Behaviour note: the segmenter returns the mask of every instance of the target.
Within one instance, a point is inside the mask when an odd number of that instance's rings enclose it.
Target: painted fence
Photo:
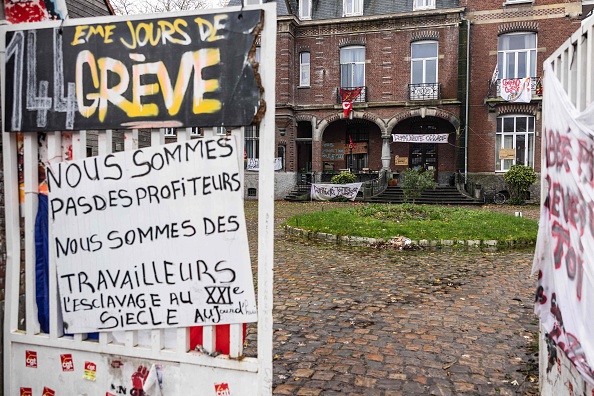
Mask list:
[[[3,130],[7,258],[4,351],[4,393],[8,395],[159,395],[163,394],[262,395],[272,394],[272,306],[274,207],[274,111],[265,111],[264,103],[275,103],[276,7],[273,3],[207,12],[100,18],[2,27],[0,40],[2,44]],[[252,123],[260,125],[260,157],[257,260],[258,292],[254,295],[248,241],[248,233],[243,215],[243,128]],[[257,322],[257,356],[244,356],[245,323]],[[38,272],[44,237],[40,233],[45,214],[48,273]],[[88,129],[98,132],[98,156],[87,157]],[[164,144],[164,127],[177,127],[177,143]],[[150,147],[139,147],[139,128],[150,128]],[[261,65],[253,62],[256,35],[261,35]],[[227,137],[216,136],[213,126],[235,127]],[[114,152],[116,134],[124,134],[124,151]],[[204,136],[196,138],[192,127],[205,126]]]
[[[594,137],[594,17],[582,21],[582,25],[544,64],[543,132],[542,145],[542,208],[533,272],[538,275],[535,303],[535,311],[541,318],[540,351],[540,386],[542,395],[594,395],[594,339],[591,331],[594,319]]]

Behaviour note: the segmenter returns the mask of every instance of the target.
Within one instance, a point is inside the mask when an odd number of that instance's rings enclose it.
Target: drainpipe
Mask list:
[[[462,15],[462,20],[466,20],[467,24],[467,31],[466,66],[466,81],[465,104],[465,138],[464,169],[465,183],[467,179],[468,167],[468,133],[469,111],[469,97],[470,65],[470,21],[466,19]]]

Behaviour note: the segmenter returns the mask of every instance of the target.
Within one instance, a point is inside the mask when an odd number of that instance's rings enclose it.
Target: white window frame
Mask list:
[[[348,46],[340,49],[341,53],[340,68],[341,77],[340,75],[341,87],[343,88],[347,87],[351,88],[360,86],[363,87],[365,86],[365,60],[366,50],[365,46]],[[343,63],[342,56],[343,51],[355,51],[358,50],[363,50],[363,60],[351,62],[347,62]],[[359,67],[363,67],[362,74],[363,75],[361,84],[355,84],[355,69],[361,68]],[[350,81],[347,83],[344,82],[344,69],[348,69],[349,79]]]
[[[259,125],[251,125],[244,128],[244,139],[245,143],[244,147],[247,158],[259,158]]]
[[[311,20],[312,16],[312,0],[299,0],[299,18],[303,20]]]
[[[413,11],[426,10],[435,9],[436,7],[435,0],[414,0],[413,3]]]
[[[202,136],[201,130],[200,127],[191,127],[191,130],[190,135],[193,136],[198,136],[198,137]]]
[[[511,166],[520,163],[534,168],[535,136],[535,124],[536,120],[533,115],[521,114],[515,114],[502,116],[497,118],[497,127],[495,145],[495,172],[507,172]],[[499,150],[503,148],[516,150],[516,155],[514,159],[499,159]],[[518,153],[518,139],[519,135],[524,137],[524,144],[523,153]],[[526,131],[518,131],[518,119],[525,119]],[[506,128],[506,120],[514,119],[512,128]],[[523,158],[519,158],[522,161],[518,161],[518,155],[521,154]]]
[[[172,128],[169,127],[165,128],[164,129],[164,136],[167,137],[175,137],[176,135],[176,128]]]
[[[435,81],[428,82],[433,84],[438,82],[439,56],[439,45],[438,41],[432,40],[427,40],[423,41],[419,41],[411,43],[411,84],[420,84],[414,81],[414,66],[417,62],[422,64],[422,79],[421,84],[428,84],[427,63],[431,61],[435,61]],[[436,49],[435,56],[427,57],[421,57],[413,58],[413,47],[421,45],[427,45],[430,44],[434,44]]]
[[[311,55],[309,51],[304,51],[299,53],[300,71],[299,75],[300,77],[299,86],[304,87],[310,87],[310,77]],[[306,62],[304,59],[304,54],[307,54],[309,58]]]
[[[498,39],[498,65],[499,79],[523,78],[528,77],[537,77],[536,73],[537,63],[537,49],[538,37],[537,33],[531,32],[515,32],[500,35]],[[534,35],[535,38],[533,47],[518,49],[514,49],[502,50],[502,40],[515,35],[515,36],[524,35]],[[518,71],[519,59],[522,56],[526,56],[526,67],[527,71],[524,75]],[[515,66],[513,70],[509,70],[508,65],[511,56],[513,57]]]
[[[363,0],[343,0],[343,16],[346,17],[355,16],[359,16],[363,15]]]

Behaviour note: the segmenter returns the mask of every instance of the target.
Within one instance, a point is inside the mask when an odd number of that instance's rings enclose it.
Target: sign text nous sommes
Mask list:
[[[53,231],[61,306],[66,331],[72,333],[111,330],[124,330],[251,322],[256,320],[256,307],[243,206],[243,192],[236,152],[237,145],[233,137],[217,137],[190,141],[54,164],[47,167],[49,195],[49,220]]]

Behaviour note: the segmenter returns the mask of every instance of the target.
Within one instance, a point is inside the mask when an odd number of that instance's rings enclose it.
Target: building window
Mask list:
[[[215,134],[219,136],[225,136],[227,133],[227,129],[224,127],[220,127],[220,126],[218,127],[214,127]]]
[[[259,126],[249,126],[244,128],[245,146],[245,153],[248,158],[259,158]]]
[[[499,36],[498,43],[498,57],[499,79],[506,79],[521,78],[532,77],[536,77],[536,57],[537,33],[511,33]]]
[[[434,9],[436,8],[435,4],[435,0],[414,0],[413,5],[413,11],[422,10]]]
[[[361,46],[353,46],[349,47],[345,47],[340,50],[341,78],[341,88],[352,88],[365,86],[365,47]]]
[[[285,165],[286,147],[283,145],[279,145],[277,148],[277,158],[280,158],[281,163],[282,167],[281,169],[285,169]]]
[[[198,137],[202,136],[202,132],[201,128],[197,127],[191,127],[191,130],[190,135],[194,137]]]
[[[167,137],[175,137],[176,135],[176,129],[174,128],[164,128],[164,136]]]
[[[299,86],[310,86],[310,52],[300,52],[300,81]]]
[[[311,19],[311,7],[312,1],[310,0],[300,0],[299,3],[299,15],[300,19]]]
[[[363,0],[343,0],[343,16],[359,16],[363,15]]]
[[[495,170],[503,172],[509,170],[511,166],[516,164],[534,167],[534,154],[535,120],[533,116],[521,115],[499,117],[497,121],[496,145],[495,156]]]
[[[411,44],[411,84],[428,84],[437,82],[438,64],[438,43],[435,41],[424,41],[420,42],[416,42]]]

